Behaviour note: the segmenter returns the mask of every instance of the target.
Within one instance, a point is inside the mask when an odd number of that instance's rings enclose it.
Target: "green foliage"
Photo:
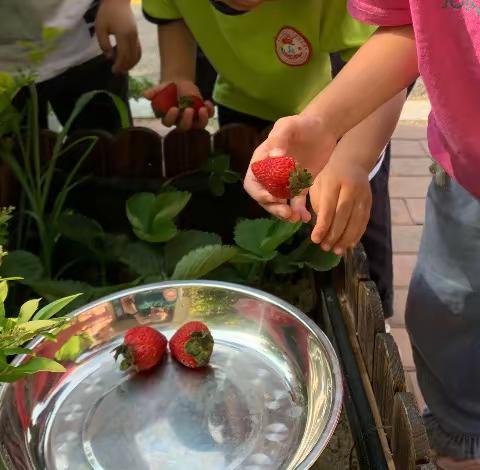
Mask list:
[[[231,170],[230,167],[230,156],[225,154],[221,154],[219,155],[213,155],[206,161],[202,167],[202,172],[208,175],[209,188],[212,194],[219,197],[224,195],[225,191],[225,185],[237,183],[241,180],[240,174]]]
[[[131,76],[129,78],[129,97],[135,99],[133,100],[138,100],[143,97],[145,91],[150,88],[154,87],[154,82],[149,79],[145,77],[140,77],[138,78]]]
[[[0,382],[13,382],[40,371],[61,372],[65,370],[61,364],[49,358],[35,357],[33,351],[23,346],[40,334],[53,339],[56,333],[68,320],[64,317],[53,318],[75,299],[78,295],[71,296],[67,298],[58,300],[39,309],[40,299],[33,299],[28,301],[21,306],[17,316],[10,318],[5,315],[4,303],[8,294],[8,279],[0,278]],[[32,357],[16,366],[9,363],[6,359],[19,354],[24,354]]]
[[[128,220],[129,220],[136,236],[141,240],[152,243],[157,243],[166,242],[174,238],[177,233],[177,228],[174,222],[174,218],[185,208],[191,198],[191,194],[187,192],[173,191],[169,191],[155,195],[151,193],[140,193],[135,195],[128,200],[126,208]]]

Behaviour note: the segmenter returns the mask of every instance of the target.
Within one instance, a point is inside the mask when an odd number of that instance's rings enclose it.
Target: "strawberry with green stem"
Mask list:
[[[123,358],[120,364],[120,370],[125,371],[133,367],[139,372],[151,369],[160,363],[166,352],[168,342],[164,335],[155,329],[147,326],[138,326],[127,330],[122,344],[114,350],[116,361],[120,355]]]
[[[268,157],[252,164],[252,171],[257,180],[269,193],[278,198],[283,199],[291,199],[296,196],[300,195],[303,190],[307,189],[312,185],[313,181],[312,175],[306,170],[299,167],[295,159],[289,156],[282,156],[278,157]]]
[[[209,329],[207,325],[198,321],[191,321],[182,326],[173,336],[170,340],[169,344],[172,357],[185,366],[191,368],[198,368],[206,366],[208,364],[213,351],[214,341]]]

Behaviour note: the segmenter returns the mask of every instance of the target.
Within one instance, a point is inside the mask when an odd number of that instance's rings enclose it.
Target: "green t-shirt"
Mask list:
[[[238,16],[231,16],[220,13],[206,0],[143,0],[143,8],[146,16],[152,20],[183,19],[207,57],[219,74],[213,97],[218,103],[237,111],[273,121],[285,116],[298,113],[331,81],[330,53],[340,53],[343,59],[348,60],[373,32],[374,28],[360,23],[350,17],[347,11],[346,0],[280,0],[268,2],[245,14]]]

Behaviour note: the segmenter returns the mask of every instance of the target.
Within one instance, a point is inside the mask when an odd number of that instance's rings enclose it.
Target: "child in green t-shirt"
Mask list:
[[[213,97],[218,107],[220,125],[238,122],[262,128],[279,119],[301,112],[316,95],[332,81],[331,54],[346,62],[375,30],[371,27],[360,23],[348,16],[345,0],[303,0],[300,7],[298,0],[226,0],[224,4],[237,10],[243,10],[243,14],[228,14],[211,0],[143,0],[144,15],[158,25],[161,64],[161,83],[146,93],[148,99],[168,83],[176,82],[180,95],[201,95],[195,84],[195,51],[198,44],[218,74]],[[362,240],[369,256],[372,277],[378,284],[387,317],[393,314],[393,279],[389,196],[388,191],[389,156],[389,151],[384,159],[378,158],[376,163],[364,169],[372,178],[372,190],[358,192],[367,196],[360,202],[364,211],[373,211],[367,232]],[[401,93],[380,109],[372,116],[343,137],[337,148],[338,160],[345,158],[347,154],[383,155],[395,126],[405,99],[405,93]],[[208,102],[194,122],[194,109],[187,109],[181,114],[177,108],[172,108],[163,119],[164,124],[188,129],[193,125],[204,127],[213,113],[213,104]],[[326,163],[312,158],[315,165],[308,169],[316,176]],[[310,214],[304,210],[299,212],[306,221]]]

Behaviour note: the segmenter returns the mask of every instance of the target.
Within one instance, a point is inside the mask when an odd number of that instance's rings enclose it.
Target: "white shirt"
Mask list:
[[[41,44],[42,30],[46,27],[58,28],[63,32],[57,41],[55,49],[47,55],[43,62],[34,68],[38,75],[37,82],[41,82],[59,75],[70,68],[83,63],[101,54],[94,30],[94,22],[100,0],[0,0],[0,71],[14,73],[19,70],[31,67],[28,57],[28,52],[17,43],[21,41],[31,41]]]

